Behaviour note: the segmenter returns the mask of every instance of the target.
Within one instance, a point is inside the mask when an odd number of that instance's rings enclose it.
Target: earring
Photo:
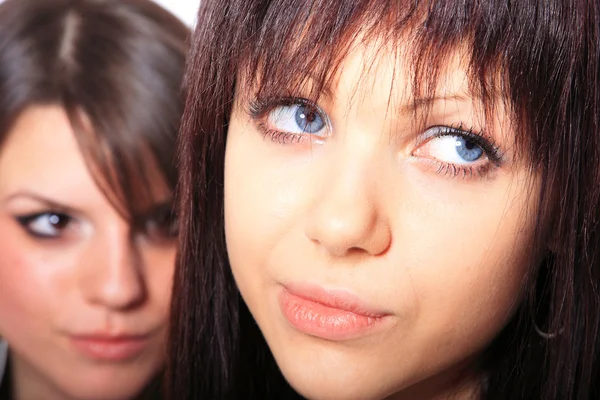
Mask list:
[[[564,328],[558,329],[560,330],[556,333],[551,333],[543,332],[538,326],[535,321],[536,320],[532,318],[533,326],[537,334],[544,339],[547,340],[555,339],[558,335],[562,334],[564,330]]]
[[[557,336],[556,333],[548,333],[541,331],[535,322],[534,320],[533,322],[533,326],[537,334],[541,337],[546,340],[554,339]]]

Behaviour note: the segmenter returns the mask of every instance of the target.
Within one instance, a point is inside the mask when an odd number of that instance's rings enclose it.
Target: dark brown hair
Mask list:
[[[172,189],[175,185],[176,171],[173,158],[176,135],[183,109],[184,95],[181,88],[189,30],[180,20],[150,0],[7,0],[0,5],[0,145],[6,137],[15,121],[27,107],[38,105],[58,105],[64,107],[72,122],[78,143],[96,180],[107,196],[125,217],[134,218],[153,197],[152,186],[162,178]]]
[[[239,295],[228,263],[224,234],[223,198],[225,141],[235,93],[251,81],[258,85],[257,96],[265,96],[303,84],[306,76],[311,75],[312,97],[317,98],[329,83],[354,39],[379,37],[393,49],[403,44],[411,49],[415,92],[430,92],[437,82],[439,65],[459,46],[468,50],[471,86],[480,94],[488,110],[494,110],[498,93],[509,109],[517,131],[516,144],[532,170],[541,175],[537,224],[529,278],[524,284],[524,299],[511,321],[478,360],[484,399],[535,399],[556,400],[600,398],[600,287],[600,2],[588,0],[422,0],[341,0],[202,0],[186,78],[188,93],[179,145],[180,171],[181,253],[175,277],[170,349],[169,393],[173,400],[254,398],[275,399],[295,396],[280,374],[262,336]],[[553,335],[538,335],[536,328]]]

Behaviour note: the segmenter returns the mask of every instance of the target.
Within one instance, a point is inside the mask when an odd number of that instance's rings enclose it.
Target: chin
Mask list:
[[[68,397],[79,400],[131,400],[140,395],[144,388],[142,387],[111,387],[105,386],[101,388],[79,388],[70,392]]]
[[[89,380],[82,377],[75,382],[65,382],[64,389],[69,398],[80,400],[129,400],[133,399],[141,393],[151,381],[147,376],[139,376],[123,374],[120,379],[95,379],[92,375]]]
[[[310,376],[300,376],[295,373],[284,373],[284,375],[292,387],[305,398],[313,400],[380,400],[386,398],[394,392],[381,386],[376,382],[365,382],[358,380],[337,379],[333,381],[325,374],[321,374],[322,378],[316,378],[311,372]]]
[[[298,353],[294,355],[273,352],[278,365],[288,383],[300,394],[307,399],[316,400],[381,400],[398,391],[398,380],[388,382],[385,375],[381,375],[381,368],[377,368],[367,360],[361,363],[350,355],[337,352],[332,353],[325,350],[310,355],[298,348]]]

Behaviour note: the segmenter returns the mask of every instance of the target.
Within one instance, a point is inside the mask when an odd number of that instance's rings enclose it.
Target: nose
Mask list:
[[[335,257],[347,256],[352,253],[361,253],[374,256],[382,254],[389,248],[392,236],[389,224],[380,201],[376,179],[368,167],[369,161],[362,162],[355,159],[346,162],[342,161],[335,163],[336,167],[326,173],[321,185],[322,189],[315,198],[306,220],[305,231],[306,236],[312,241],[323,247],[329,254]]]
[[[141,258],[127,227],[120,227],[105,232],[94,237],[81,266],[80,279],[80,286],[85,298],[91,303],[114,310],[130,310],[143,303],[146,295],[143,275]]]

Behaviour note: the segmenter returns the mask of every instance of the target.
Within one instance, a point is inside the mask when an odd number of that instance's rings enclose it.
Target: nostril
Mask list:
[[[115,310],[129,310],[137,307],[146,301],[147,289],[143,269],[139,267],[136,255],[129,251],[114,251],[119,247],[113,246],[111,251],[104,251],[102,258],[96,253],[94,259],[89,261],[80,273],[80,288],[88,302],[95,305]]]
[[[350,216],[344,220],[340,217],[334,218],[328,218],[325,216],[321,216],[321,220],[317,220],[312,223],[310,227],[306,229],[306,236],[315,244],[324,248],[332,255],[338,257],[363,253],[371,255],[379,255],[387,251],[391,242],[391,230],[386,221],[374,213],[369,218],[358,216]]]

